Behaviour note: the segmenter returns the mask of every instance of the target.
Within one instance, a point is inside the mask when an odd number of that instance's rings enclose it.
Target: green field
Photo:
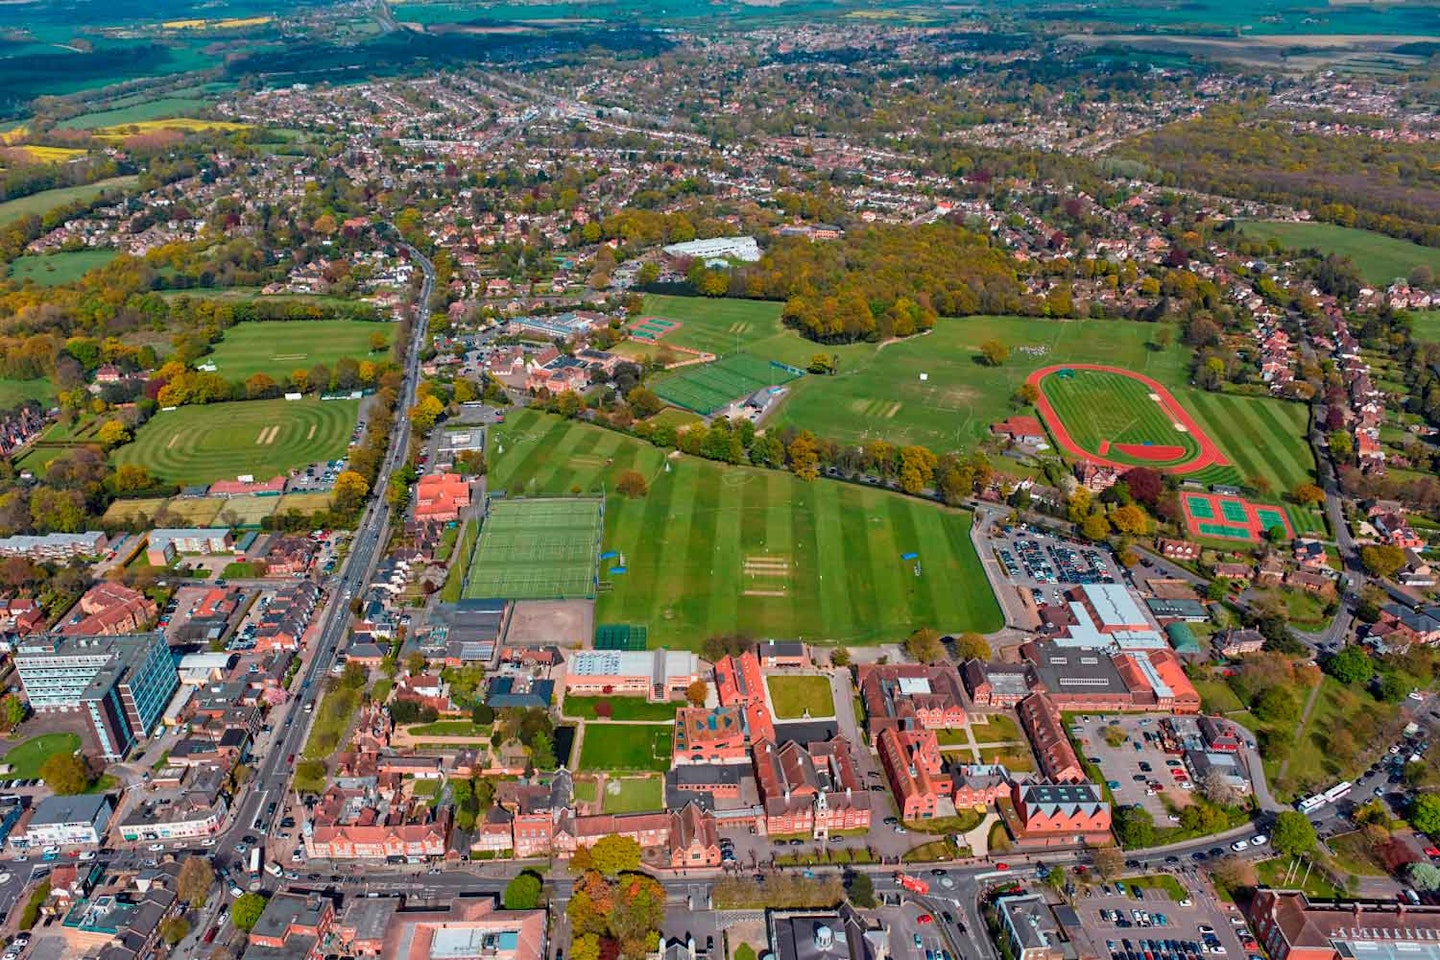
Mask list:
[[[573,599],[594,597],[597,548],[603,523],[602,501],[595,499],[548,498],[527,500],[498,500],[491,503],[470,562],[462,594],[469,599]]]
[[[604,702],[609,704],[611,712],[610,719],[621,721],[673,721],[679,704],[672,702],[652,703],[640,697],[581,697],[565,696],[563,703],[563,715],[568,718],[595,719],[598,715],[596,708],[599,703]]]
[[[211,102],[201,99],[182,97],[167,97],[133,104],[123,107],[83,114],[60,122],[58,126],[75,129],[90,130],[106,127],[174,117],[194,116],[209,106]]]
[[[42,215],[51,210],[78,200],[91,200],[106,190],[123,190],[134,186],[139,177],[132,175],[112,178],[88,185],[57,188],[0,203],[0,226],[30,215]]]
[[[1216,442],[1239,474],[1240,481],[1247,484],[1253,477],[1262,477],[1269,482],[1273,497],[1288,492],[1300,483],[1315,480],[1315,455],[1308,441],[1309,410],[1304,404],[1261,398],[1188,390],[1175,392],[1177,398]],[[1325,531],[1323,520],[1312,510],[1291,509],[1290,515],[1298,533]]]
[[[156,476],[178,484],[201,484],[248,474],[260,481],[315,462],[344,456],[358,415],[359,401],[305,399],[298,401],[273,400],[223,403],[160,411],[138,431],[133,442],[115,450],[114,462],[143,464]]]
[[[887,643],[924,625],[951,632],[999,630],[1003,620],[969,539],[970,513],[867,488],[827,481],[805,484],[787,473],[723,465],[688,457],[667,460],[659,449],[623,435],[521,409],[491,436],[489,481],[492,489],[531,494],[597,493],[613,486],[618,473],[633,468],[649,478],[650,494],[634,501],[612,496],[606,503],[604,549],[620,551],[628,573],[609,577],[610,561],[603,561],[597,615],[600,622],[646,624],[652,646],[695,648],[708,635],[728,632],[836,643]],[[899,556],[912,550],[921,554],[922,575]]]
[[[835,707],[831,688],[828,678],[823,676],[771,676],[766,679],[771,706],[777,719],[796,719],[808,716],[814,718],[835,716]]]
[[[781,334],[784,329],[780,321],[781,306],[779,302],[670,296],[646,294],[639,316],[656,316],[678,321],[683,325],[662,338],[658,344],[698,350],[721,356],[736,352],[756,342]]]
[[[1159,448],[1174,448],[1174,455],[1158,456],[1153,465],[1180,465],[1199,455],[1199,444],[1193,436],[1176,430],[1166,409],[1150,398],[1150,388],[1142,381],[1110,371],[1080,369],[1050,374],[1039,383],[1042,393],[1050,401],[1072,439],[1086,451],[1120,463],[1152,465],[1151,461],[1116,448],[1121,444],[1150,445]]]
[[[1387,285],[1397,278],[1405,278],[1415,266],[1424,264],[1440,274],[1440,249],[1423,246],[1377,233],[1325,223],[1271,222],[1251,221],[1241,227],[1244,235],[1265,241],[1276,240],[1284,250],[1316,249],[1323,253],[1349,257],[1368,281],[1378,285]]]
[[[36,400],[47,403],[55,401],[55,393],[53,385],[48,379],[20,380],[0,378],[0,409],[10,409],[27,400]]]
[[[603,813],[612,814],[662,810],[665,806],[663,796],[663,780],[658,777],[625,777],[607,779],[602,800]]]
[[[1440,342],[1440,310],[1410,312],[1413,322],[1413,336],[1415,340],[1426,342]]]
[[[801,375],[792,369],[784,368],[769,360],[742,351],[713,362],[688,366],[655,378],[651,383],[656,394],[668,403],[704,415],[709,415],[764,388],[788,383]]]
[[[1012,396],[1033,370],[1060,362],[1106,363],[1151,376],[1174,390],[1188,384],[1188,349],[1176,345],[1159,351],[1146,347],[1155,325],[1124,321],[1064,321],[1002,317],[943,318],[931,333],[886,345],[860,344],[831,348],[801,340],[793,333],[785,334],[794,344],[768,340],[750,351],[805,366],[812,353],[838,353],[840,360],[837,376],[808,376],[791,385],[792,393],[778,413],[779,425],[794,425],[839,442],[862,443],[879,438],[898,444],[922,444],[938,452],[970,449],[988,436],[988,426],[1017,412]],[[1011,348],[1010,358],[1000,367],[987,367],[979,362],[979,345],[993,337]],[[1020,347],[1045,351],[1038,355],[1021,352]]]
[[[393,338],[394,324],[351,320],[301,320],[297,321],[270,321],[241,323],[225,331],[224,338],[202,362],[213,362],[218,374],[230,380],[242,380],[261,372],[278,379],[297,369],[308,369],[319,362],[331,366],[342,356],[360,360],[385,356],[370,352],[369,339],[374,332],[384,334],[387,346]]]
[[[38,255],[25,255],[11,262],[8,275],[11,280],[21,281],[30,280],[42,286],[55,286],[74,282],[91,270],[104,266],[118,256],[115,250],[86,250]]]
[[[10,764],[12,768],[7,777],[29,779],[37,778],[41,767],[49,757],[58,753],[72,753],[81,747],[80,737],[72,733],[54,733],[35,736],[17,745],[6,752],[1,762]]]
[[[602,771],[644,771],[665,772],[671,767],[673,724],[644,725],[630,724],[610,724],[590,722],[585,727],[578,769]]]

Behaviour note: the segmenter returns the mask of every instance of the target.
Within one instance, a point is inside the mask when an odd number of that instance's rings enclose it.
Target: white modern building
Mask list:
[[[705,260],[717,259],[747,262],[758,262],[761,258],[761,252],[757,240],[752,236],[740,236],[738,237],[723,237],[672,244],[663,248],[664,254],[670,257],[686,257]]]
[[[114,812],[109,796],[103,795],[52,796],[40,802],[35,809],[21,837],[29,846],[101,845]]]

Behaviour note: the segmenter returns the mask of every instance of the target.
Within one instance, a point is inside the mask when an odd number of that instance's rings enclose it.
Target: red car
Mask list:
[[[917,923],[922,924],[928,924],[933,923],[933,916],[929,914],[920,914],[917,918]]]
[[[1009,870],[1009,864],[1001,862],[994,865],[996,869],[1002,871]]]
[[[1435,858],[1440,858],[1440,849],[1432,846],[1424,848],[1424,852],[1428,857]]]

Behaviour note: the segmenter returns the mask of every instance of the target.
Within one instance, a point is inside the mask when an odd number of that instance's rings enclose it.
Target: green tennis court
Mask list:
[[[1248,524],[1246,505],[1236,500],[1220,500],[1221,513],[1224,519],[1235,524]]]
[[[1187,510],[1191,516],[1197,519],[1209,520],[1214,518],[1214,513],[1208,495],[1186,495],[1184,499]]]
[[[1192,535],[1257,542],[1263,539],[1267,531],[1279,527],[1287,538],[1294,538],[1295,528],[1284,509],[1279,506],[1258,504],[1236,497],[1211,493],[1186,492],[1180,499]]]

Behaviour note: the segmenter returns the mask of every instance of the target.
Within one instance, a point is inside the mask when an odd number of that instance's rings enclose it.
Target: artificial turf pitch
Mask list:
[[[525,599],[573,599],[594,597],[598,547],[603,521],[603,501],[595,498],[574,499],[546,498],[530,500],[494,500],[489,504],[462,591],[464,598]]]
[[[651,647],[696,648],[705,637],[724,632],[856,644],[887,642],[925,625],[947,632],[997,630],[1004,622],[969,536],[972,514],[892,493],[826,480],[805,483],[784,472],[728,466],[692,457],[668,457],[650,444],[613,432],[521,409],[491,435],[488,478],[492,488],[514,495],[564,495],[574,487],[589,495],[613,490],[616,475],[631,468],[644,474],[650,493],[641,499],[607,498],[603,547],[624,554],[626,573],[612,576],[602,564],[597,621],[647,625]],[[901,555],[918,552],[920,572]]]

